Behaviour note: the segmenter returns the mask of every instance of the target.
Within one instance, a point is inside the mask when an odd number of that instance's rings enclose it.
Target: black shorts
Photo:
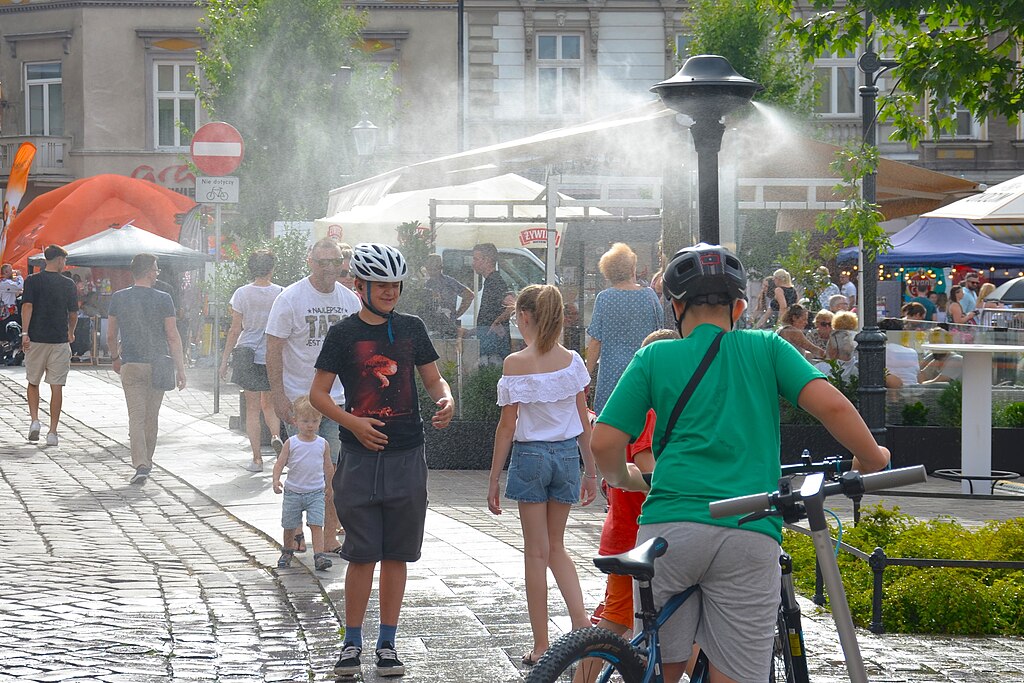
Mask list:
[[[427,469],[423,445],[404,450],[377,453],[342,442],[340,460],[333,480],[335,504],[339,520],[345,529],[345,539],[339,554],[345,560],[356,563],[374,563],[383,560],[414,562],[420,559],[427,505]]]

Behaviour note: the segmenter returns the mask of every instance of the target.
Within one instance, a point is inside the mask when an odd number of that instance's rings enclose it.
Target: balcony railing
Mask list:
[[[65,166],[65,158],[71,147],[72,139],[68,137],[38,136],[0,136],[0,176],[8,176],[17,150],[23,142],[30,142],[36,146],[37,150],[31,169],[30,175],[36,177],[44,175],[63,175],[67,173]]]

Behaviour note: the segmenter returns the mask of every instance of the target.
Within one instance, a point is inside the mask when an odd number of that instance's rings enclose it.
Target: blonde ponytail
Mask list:
[[[564,312],[562,297],[558,288],[552,285],[529,285],[521,291],[516,302],[516,310],[528,312],[532,317],[536,331],[535,345],[540,353],[544,353],[550,350],[558,343],[562,332]]]

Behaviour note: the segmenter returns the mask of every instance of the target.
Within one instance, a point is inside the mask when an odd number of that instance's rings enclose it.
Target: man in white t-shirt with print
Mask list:
[[[278,415],[289,427],[290,434],[295,432],[291,404],[298,398],[309,393],[315,371],[314,367],[323,341],[331,325],[361,310],[360,300],[353,292],[337,282],[344,263],[340,247],[334,239],[324,238],[313,244],[307,259],[310,275],[284,289],[274,302],[267,324],[267,369],[274,406]],[[333,464],[337,465],[340,449],[339,425],[324,417],[318,433],[329,442]],[[339,528],[336,511],[333,505],[327,505],[324,529],[326,546],[331,552],[341,547],[332,531]],[[330,393],[337,405],[345,405],[344,392],[340,381],[336,381]],[[329,482],[325,500],[334,500]]]

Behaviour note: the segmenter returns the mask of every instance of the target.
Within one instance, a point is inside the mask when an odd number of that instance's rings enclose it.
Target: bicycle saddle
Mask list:
[[[598,569],[606,574],[627,575],[642,581],[650,581],[654,574],[654,560],[666,553],[668,545],[663,537],[656,537],[627,552],[611,556],[603,556],[594,558],[593,562]]]

